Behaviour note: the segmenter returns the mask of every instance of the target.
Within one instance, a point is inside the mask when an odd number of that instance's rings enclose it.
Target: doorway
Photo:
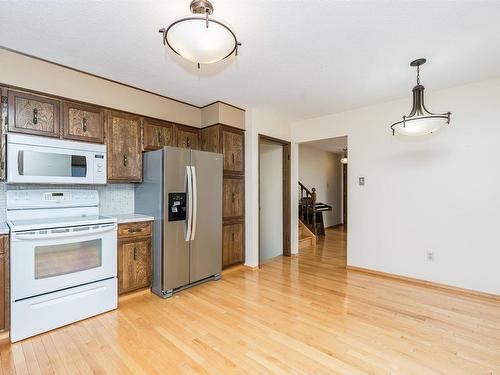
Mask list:
[[[277,256],[291,256],[291,188],[290,184],[291,180],[290,142],[262,135],[259,135],[259,246],[259,265]]]

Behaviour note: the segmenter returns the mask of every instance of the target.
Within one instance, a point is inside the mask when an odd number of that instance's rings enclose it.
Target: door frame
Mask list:
[[[260,169],[261,141],[265,141],[277,144],[282,146],[282,184],[283,188],[282,194],[283,210],[282,214],[283,230],[283,256],[291,256],[291,156],[291,142],[268,136],[262,134],[258,134],[258,204],[259,208],[258,213],[258,263],[259,269],[261,265],[260,256],[261,252],[260,245],[260,199],[261,195],[260,190],[260,177],[261,173]]]
[[[348,163],[344,164],[342,164],[342,211],[343,217],[342,219],[344,227],[347,228],[348,206],[348,188],[347,190],[348,184]]]

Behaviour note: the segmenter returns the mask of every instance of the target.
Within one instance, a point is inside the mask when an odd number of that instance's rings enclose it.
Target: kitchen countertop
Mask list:
[[[2,235],[9,234],[10,230],[9,227],[5,221],[0,221],[0,235]]]
[[[137,222],[152,221],[154,221],[154,217],[146,215],[140,214],[130,213],[132,214],[126,214],[106,215],[112,217],[113,217],[117,219],[118,224]]]

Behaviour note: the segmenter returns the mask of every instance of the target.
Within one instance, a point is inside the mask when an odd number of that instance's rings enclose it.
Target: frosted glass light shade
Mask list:
[[[206,64],[214,63],[222,60],[232,54],[237,49],[237,41],[233,32],[223,23],[212,18],[208,19],[208,29],[205,17],[187,17],[179,20],[173,23],[168,29],[166,33],[166,41],[170,48],[175,52],[186,59],[195,63]]]
[[[448,124],[448,118],[444,117],[424,117],[419,118],[413,118],[404,122],[405,123],[401,122],[393,126],[393,131],[406,136],[419,136],[432,133],[438,130],[442,127]]]

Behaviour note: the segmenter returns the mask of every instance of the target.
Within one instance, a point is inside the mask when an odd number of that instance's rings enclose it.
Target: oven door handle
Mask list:
[[[93,226],[70,228],[68,230],[63,232],[59,229],[53,230],[47,230],[46,233],[40,233],[40,231],[34,232],[27,232],[13,233],[13,240],[31,240],[48,239],[63,238],[79,236],[84,236],[107,232],[116,229],[116,224],[107,224],[95,229],[91,229]]]

